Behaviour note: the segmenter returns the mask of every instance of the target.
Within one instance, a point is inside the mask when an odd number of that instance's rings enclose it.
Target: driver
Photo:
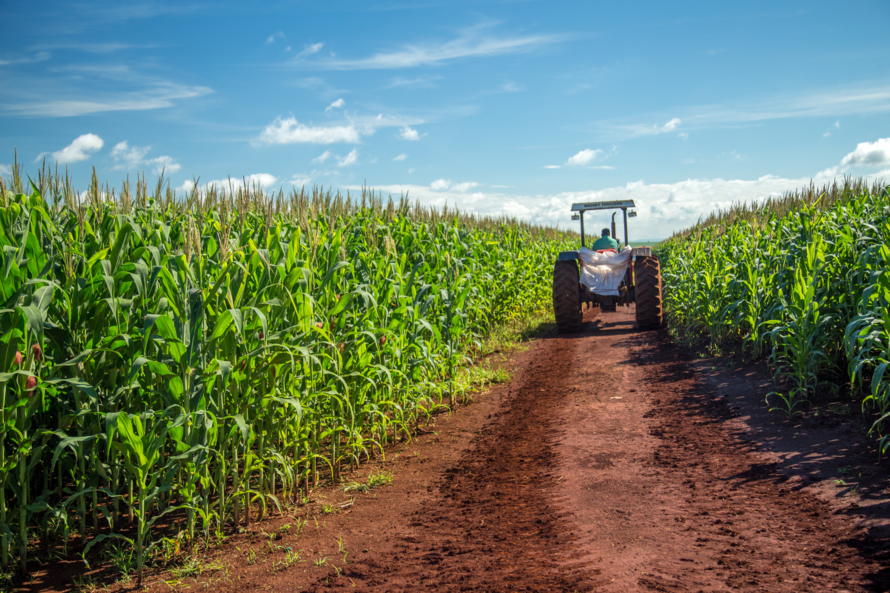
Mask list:
[[[607,250],[611,249],[617,252],[619,249],[619,243],[614,239],[610,237],[610,231],[607,227],[602,230],[602,237],[593,243],[592,249],[593,251]]]

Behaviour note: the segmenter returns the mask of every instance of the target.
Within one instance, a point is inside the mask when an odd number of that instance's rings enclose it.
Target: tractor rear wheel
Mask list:
[[[581,309],[578,267],[576,261],[560,261],[555,264],[553,278],[552,298],[555,317],[559,332],[570,332],[579,331],[582,323],[582,313]]]
[[[664,319],[663,315],[662,292],[662,281],[659,262],[656,256],[637,256],[634,265],[636,315],[637,323],[640,329],[656,329],[662,327]]]

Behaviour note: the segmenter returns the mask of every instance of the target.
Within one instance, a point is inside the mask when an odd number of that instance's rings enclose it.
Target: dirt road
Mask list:
[[[229,576],[201,577],[218,590],[497,591],[890,591],[887,473],[870,451],[846,451],[844,463],[871,476],[869,497],[831,485],[832,455],[809,452],[806,437],[822,448],[842,448],[835,433],[813,434],[763,411],[762,390],[769,388],[755,371],[708,372],[674,347],[663,332],[636,332],[631,310],[597,318],[588,312],[583,333],[565,336],[549,333],[512,361],[515,377],[452,415],[439,417],[434,433],[417,438],[389,454],[384,465],[395,475],[392,484],[357,496],[332,488],[316,493],[308,524],[290,516],[265,522],[203,560],[208,565],[225,566]],[[317,512],[321,506],[343,509],[330,515]]]
[[[725,393],[680,355],[661,332],[637,332],[627,311],[588,319],[582,334],[545,336],[517,359],[515,380],[439,424],[436,433],[407,445],[394,462],[395,481],[372,498],[359,500],[348,515],[328,517],[318,539],[338,537],[347,561],[315,578],[316,568],[280,572],[255,584],[277,590],[300,586],[313,590],[411,591],[422,589],[441,591],[877,591],[889,589],[885,532],[863,532],[862,524],[815,495],[797,488],[738,423]]]

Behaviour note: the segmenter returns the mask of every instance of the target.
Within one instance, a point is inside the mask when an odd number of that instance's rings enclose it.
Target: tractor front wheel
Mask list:
[[[553,278],[552,298],[555,317],[559,332],[572,332],[580,330],[582,321],[578,267],[576,261],[560,261],[555,264]]]
[[[663,326],[662,283],[659,260],[654,256],[637,256],[634,265],[636,316],[637,323],[640,329],[656,329]]]

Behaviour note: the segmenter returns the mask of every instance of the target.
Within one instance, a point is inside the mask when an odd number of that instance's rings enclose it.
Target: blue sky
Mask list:
[[[7,176],[14,149],[32,174],[42,158],[68,165],[77,185],[85,188],[94,165],[100,178],[115,183],[142,170],[151,178],[164,167],[173,188],[186,189],[196,176],[201,186],[230,177],[260,181],[269,189],[318,184],[350,192],[364,184],[387,193],[403,193],[429,204],[448,204],[483,213],[512,215],[569,227],[571,201],[634,198],[639,206],[631,236],[655,240],[693,223],[703,212],[847,174],[890,179],[890,44],[883,32],[890,23],[890,2],[822,2],[673,3],[661,2],[270,2],[258,7],[244,3],[37,3],[6,0],[0,10],[0,159],[0,173]]]

